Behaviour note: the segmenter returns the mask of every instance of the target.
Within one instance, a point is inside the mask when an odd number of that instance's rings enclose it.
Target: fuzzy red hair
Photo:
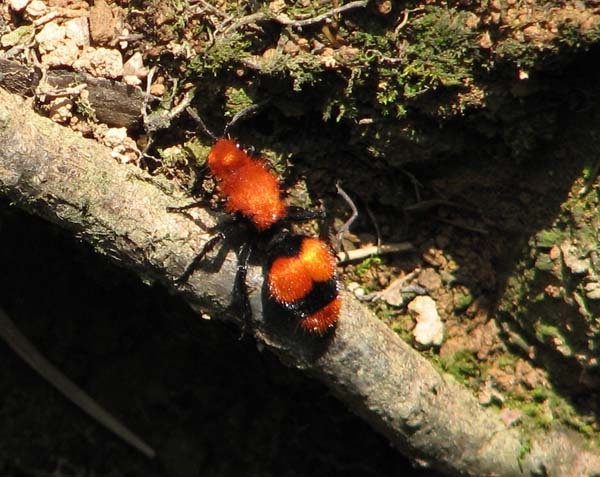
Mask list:
[[[261,159],[254,159],[238,147],[235,142],[227,139],[219,139],[212,148],[208,156],[208,164],[212,174],[219,181],[219,191],[226,199],[226,210],[231,213],[239,213],[249,219],[255,225],[258,230],[265,230],[281,220],[287,215],[287,208],[282,198],[281,188],[278,179],[269,169],[265,161]]]

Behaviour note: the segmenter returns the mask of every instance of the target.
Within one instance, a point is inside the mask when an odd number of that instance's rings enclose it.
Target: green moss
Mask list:
[[[186,10],[189,8],[187,0],[172,0],[168,3],[170,3],[171,7],[168,11],[173,13],[171,19],[172,21],[171,28],[174,33],[179,32],[183,30],[187,27],[187,19]]]
[[[455,294],[455,310],[459,311],[463,310],[469,307],[473,302],[474,298],[471,293],[459,293],[461,292]]]
[[[549,398],[549,406],[555,418],[566,425],[579,432],[589,437],[594,434],[592,424],[594,420],[592,417],[586,417],[580,416],[572,404],[563,398],[555,394],[551,394]]]
[[[562,241],[563,234],[560,230],[556,228],[549,229],[543,230],[537,233],[535,237],[535,243],[537,247],[542,248],[546,248],[548,249],[555,245],[559,245]]]
[[[186,163],[187,159],[187,155],[181,147],[175,146],[164,148],[164,149],[159,148],[158,152],[164,166],[169,167],[173,167],[178,164],[182,164]]]
[[[406,51],[410,62],[404,73],[404,77],[409,76],[418,81],[406,85],[404,90],[405,96],[410,97],[422,92],[424,88],[433,87],[440,85],[449,86],[457,86],[462,84],[466,78],[470,77],[473,63],[478,61],[478,47],[476,43],[476,33],[466,27],[467,12],[439,7],[431,7],[426,14],[412,21],[409,28],[413,35],[413,40]]]
[[[255,103],[252,99],[244,88],[230,87],[225,90],[225,116],[230,118],[247,107],[251,106]]]
[[[597,27],[586,31],[582,31],[581,24],[573,22],[565,22],[560,25],[557,43],[562,46],[563,45],[572,48],[583,48],[590,44],[594,44],[600,40],[600,25],[595,26]]]
[[[31,25],[24,25],[15,29],[11,32],[6,34],[1,37],[1,43],[2,47],[6,48],[14,46],[29,39],[29,37],[34,33],[34,27]]]
[[[196,167],[203,167],[206,163],[207,158],[209,151],[210,153],[211,146],[205,144],[198,139],[198,137],[194,137],[189,141],[186,142],[183,147],[189,157],[191,157],[193,162]]]
[[[317,84],[321,79],[319,74],[323,72],[323,68],[319,57],[311,53],[303,52],[293,56],[280,52],[276,52],[274,56],[264,63],[263,66],[265,73],[276,76],[289,76],[292,81],[292,88],[294,92],[299,92],[306,86]]]
[[[188,67],[189,75],[193,76],[207,72],[214,74],[223,69],[230,69],[242,59],[250,56],[250,48],[252,44],[249,37],[239,32],[234,32],[221,37],[202,54],[195,57],[189,62]]]
[[[88,100],[83,98],[82,96],[78,96],[74,101],[76,109],[80,114],[89,120],[93,122],[97,122],[97,118],[96,113],[94,109]]]
[[[531,392],[531,396],[535,402],[541,403],[548,399],[551,393],[548,389],[540,386],[535,387]]]
[[[444,370],[455,377],[461,383],[466,384],[473,379],[481,377],[482,373],[482,363],[477,358],[474,352],[469,350],[462,350],[445,359],[441,359],[441,364]]]
[[[522,69],[533,69],[541,63],[552,56],[557,57],[569,50],[577,49],[583,50],[598,42],[600,38],[600,27],[584,29],[580,19],[566,18],[554,25],[558,31],[555,37],[543,42],[523,39],[516,39],[512,34],[497,44],[495,53],[500,57],[512,62]]]
[[[392,330],[397,334],[405,341],[409,343],[411,342],[413,338],[411,330],[414,326],[414,322],[410,315],[402,315],[394,317],[391,326]],[[381,318],[381,315],[377,315]]]
[[[550,339],[555,339],[560,340],[560,342],[564,343],[564,338],[558,327],[546,323],[540,322],[535,322],[534,327],[535,335],[538,340],[542,342],[546,342]]]
[[[356,268],[355,274],[360,277],[364,276],[367,272],[370,269],[374,266],[380,265],[382,263],[382,259],[379,257],[368,257],[359,264]]]
[[[582,434],[592,438],[591,444],[597,447],[599,444],[597,438],[594,439],[593,418],[580,416],[570,402],[557,394],[553,389],[542,386],[537,386],[531,390],[518,390],[508,394],[507,398],[503,405],[504,407],[521,411],[524,415],[521,425],[525,434],[534,436],[540,428],[546,429],[558,425],[567,426]]]
[[[379,35],[374,35],[368,32],[353,32],[353,43],[360,46],[363,53],[362,60],[374,64],[378,80],[375,98],[380,106],[383,115],[403,117],[407,114],[406,102],[428,91],[442,87],[449,88],[466,85],[473,76],[473,64],[480,62],[479,49],[477,44],[476,33],[465,26],[468,13],[452,8],[428,6],[424,14],[415,17],[406,25],[401,38],[395,36],[393,32],[386,31]]]
[[[501,368],[510,368],[514,369],[514,367],[518,359],[514,354],[506,353],[503,354],[503,355],[498,358],[497,365]]]
[[[540,254],[537,258],[536,257],[535,268],[541,271],[549,272],[552,271],[553,267],[554,267],[554,263],[548,254]]]
[[[529,437],[529,439],[523,439],[521,442],[521,446],[518,459],[521,461],[531,452],[532,448],[532,441]]]

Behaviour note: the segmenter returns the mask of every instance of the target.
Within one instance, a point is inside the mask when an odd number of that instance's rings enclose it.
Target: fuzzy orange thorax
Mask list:
[[[232,213],[239,213],[250,219],[259,230],[266,230],[287,215],[287,208],[282,198],[281,188],[278,179],[269,169],[264,160],[252,158],[244,151],[239,148],[234,141],[227,139],[220,139],[215,143],[208,156],[208,164],[212,174],[216,177],[219,183],[219,191],[226,201],[226,209]]]

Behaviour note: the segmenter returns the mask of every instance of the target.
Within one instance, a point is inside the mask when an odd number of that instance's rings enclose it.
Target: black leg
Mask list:
[[[193,208],[201,207],[205,207],[207,204],[206,200],[199,200],[201,201],[196,201],[186,205],[176,207],[170,206],[166,208],[167,212],[174,213],[182,212]]]
[[[174,281],[177,283],[183,283],[187,281],[194,271],[199,265],[206,255],[214,249],[216,245],[220,242],[225,239],[225,233],[219,232],[214,236],[208,240],[202,249],[190,263],[186,268],[182,274]]]
[[[247,330],[252,328],[252,310],[249,298],[249,294],[246,280],[249,261],[253,247],[248,243],[244,243],[238,250],[238,265],[234,283],[233,296],[234,302],[239,303],[242,315],[242,336],[244,336]]]
[[[326,218],[325,212],[318,210],[309,210],[291,206],[288,209],[288,213],[285,219],[288,222],[303,222],[316,219],[319,220]]]

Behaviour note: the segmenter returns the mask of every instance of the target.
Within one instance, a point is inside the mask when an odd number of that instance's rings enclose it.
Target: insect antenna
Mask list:
[[[218,138],[206,125],[199,115],[196,110],[191,107],[187,107],[186,110],[188,113],[201,128],[205,134],[206,134],[212,139],[216,142]]]
[[[257,113],[260,110],[271,100],[269,98],[258,103],[249,106],[241,110],[233,116],[233,117],[226,125],[224,129],[223,135],[226,136],[230,129],[241,119],[246,118]]]

